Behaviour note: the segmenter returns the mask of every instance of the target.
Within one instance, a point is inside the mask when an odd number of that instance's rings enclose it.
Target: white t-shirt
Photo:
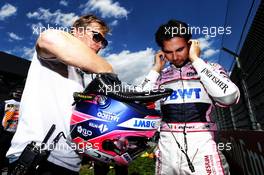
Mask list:
[[[29,71],[20,106],[20,115],[18,127],[12,141],[12,144],[7,154],[11,162],[17,159],[27,144],[35,140],[39,145],[42,141],[53,123],[56,125],[56,129],[49,141],[51,142],[58,133],[62,131],[66,136],[70,135],[70,121],[73,107],[72,104],[74,102],[73,97],[73,93],[83,91],[83,81],[82,76],[78,73],[77,69],[71,66],[68,66],[60,62],[56,59],[43,59],[38,56],[36,52],[35,52]],[[62,137],[48,159],[50,162],[74,171],[79,171],[81,160],[80,156],[68,146],[64,138]]]

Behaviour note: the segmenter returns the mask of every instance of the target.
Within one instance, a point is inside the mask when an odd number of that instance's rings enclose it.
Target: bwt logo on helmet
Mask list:
[[[118,125],[119,126],[128,128],[141,129],[151,130],[156,129],[159,127],[160,123],[160,120],[162,119],[149,119],[141,118],[143,119],[139,118],[132,118]]]
[[[200,97],[201,88],[191,88],[189,89],[180,89],[174,90],[172,94],[171,94],[169,98],[171,99],[169,100],[175,100],[179,98],[183,99],[187,98],[189,99],[193,97],[193,93],[194,94],[194,98],[197,99],[201,98]]]
[[[89,136],[93,135],[92,134],[92,131],[89,130],[82,127],[83,126],[78,126],[77,128],[77,132],[81,134],[86,137]]]

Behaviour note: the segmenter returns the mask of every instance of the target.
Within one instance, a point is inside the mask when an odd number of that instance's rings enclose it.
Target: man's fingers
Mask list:
[[[197,40],[194,40],[192,39],[188,41],[188,43],[193,44],[199,45],[201,43]]]
[[[160,50],[160,51],[157,52],[157,55],[161,55],[164,56],[164,52]]]
[[[164,61],[165,57],[165,56],[164,52],[160,51],[159,50],[156,54],[156,59],[159,59],[159,61]]]

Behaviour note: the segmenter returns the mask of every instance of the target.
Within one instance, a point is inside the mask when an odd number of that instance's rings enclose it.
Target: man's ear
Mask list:
[[[72,27],[71,33],[72,35],[78,38],[83,37],[84,36],[84,32],[82,28],[78,28],[74,27],[73,29]]]

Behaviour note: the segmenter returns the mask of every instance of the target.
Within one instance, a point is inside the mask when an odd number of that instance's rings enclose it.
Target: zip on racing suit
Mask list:
[[[240,93],[236,85],[231,82],[223,68],[219,65],[215,63],[207,63],[200,58],[191,63],[190,61],[186,63],[180,68],[171,65],[163,69],[160,74],[153,70],[148,74],[142,85],[144,90],[155,86],[173,89],[173,93],[168,97],[160,101],[161,111],[163,115],[163,121],[161,127],[160,137],[156,154],[157,158],[156,163],[156,174],[173,175],[195,174],[200,175],[223,175],[224,171],[217,146],[214,140],[214,134],[217,129],[216,125],[211,119],[211,113],[215,104],[222,107],[229,106],[239,101]],[[194,172],[191,171],[190,164],[194,166]]]

